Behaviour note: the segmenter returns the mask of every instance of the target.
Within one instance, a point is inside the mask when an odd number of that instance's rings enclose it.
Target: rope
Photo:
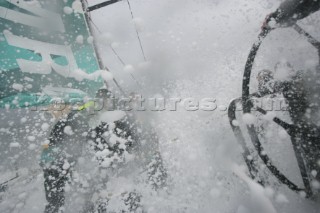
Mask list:
[[[127,64],[124,61],[112,46],[109,43],[109,46],[114,54],[118,59],[120,63],[124,66]],[[132,73],[130,73],[131,78],[133,79],[139,88],[141,91],[142,89],[142,87],[138,80],[136,79]],[[102,34],[102,32],[89,16],[88,16],[90,21],[99,33]],[[118,87],[118,83],[115,80],[114,78],[114,81]]]
[[[142,44],[139,33],[137,29],[136,25],[134,22],[135,29],[139,43],[141,50],[143,56],[145,61],[147,61],[145,55]],[[129,0],[127,0],[128,5],[131,15],[133,21],[134,21],[134,17],[131,6]]]
[[[98,27],[93,21],[89,15],[88,16],[87,15],[88,19],[96,29],[100,35],[101,33],[102,35],[102,32]],[[126,95],[126,94],[119,84],[116,80],[117,79],[113,78],[113,81],[116,85],[120,91],[125,97]],[[107,66],[103,65],[103,66],[106,70],[110,72],[110,71]],[[121,60],[120,56],[117,57]],[[110,46],[111,48],[111,45]]]
[[[113,52],[121,63],[123,65],[125,65],[125,63],[118,54],[112,46],[111,44],[110,47]]]
[[[118,54],[112,46],[113,45],[109,45],[111,49],[122,65],[124,66],[126,65],[125,63]],[[138,81],[134,76],[132,73],[129,73],[132,78],[136,83],[138,86],[141,91],[142,89],[142,87]]]
[[[88,17],[90,21],[99,33],[102,34],[102,32],[98,27],[93,21],[89,15]]]
[[[125,97],[126,95],[126,94],[122,88],[120,86],[116,79],[114,78],[113,80],[116,85],[122,93]],[[108,67],[105,66],[106,70],[110,72],[110,69],[109,71]]]
[[[16,180],[19,176],[17,173],[16,176],[2,183],[0,183],[0,187],[2,187],[8,183],[14,180],[15,178]]]

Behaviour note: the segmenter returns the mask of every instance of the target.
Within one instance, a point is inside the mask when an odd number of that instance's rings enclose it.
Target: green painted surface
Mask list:
[[[93,97],[96,90],[102,86],[103,82],[101,78],[94,80],[86,80],[79,81],[71,77],[65,77],[52,69],[49,74],[44,74],[23,72],[16,61],[22,58],[29,61],[42,62],[42,55],[32,50],[16,46],[10,45],[6,37],[4,32],[9,32],[13,35],[50,44],[70,46],[78,69],[90,74],[100,69],[93,45],[86,41],[90,35],[84,14],[74,12],[68,15],[64,11],[65,7],[72,7],[73,0],[61,1],[63,0],[40,0],[40,5],[35,5],[37,6],[60,15],[66,32],[60,32],[56,30],[49,31],[46,29],[26,25],[7,18],[8,11],[14,11],[38,18],[40,17],[31,12],[17,6],[11,3],[18,0],[0,0],[0,8],[5,9],[5,14],[2,14],[0,9],[0,108],[13,108],[40,105],[48,105],[52,98],[62,98],[65,102],[69,102],[71,97],[82,98],[85,96]],[[53,63],[68,67],[69,60],[64,55],[50,55]],[[46,88],[66,88],[58,93],[51,94],[46,94]],[[80,34],[83,38],[83,44],[76,43],[77,38]],[[48,22],[47,26],[51,26],[53,20],[48,20],[44,18],[43,20]],[[68,70],[69,73],[75,70]]]

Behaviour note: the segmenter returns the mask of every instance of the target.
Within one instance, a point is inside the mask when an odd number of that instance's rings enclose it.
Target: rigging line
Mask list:
[[[122,65],[124,66],[126,65],[125,63],[118,54],[112,46],[113,45],[109,45],[111,49]],[[129,73],[132,78],[138,86],[141,91],[142,89],[142,87],[138,80],[136,79],[132,73]]]
[[[124,61],[123,61],[119,55],[112,46],[112,45],[109,44],[109,45],[111,49],[122,65],[126,65]],[[136,83],[141,91],[142,91],[142,87],[138,80],[136,79],[132,73],[129,73],[132,78]],[[90,21],[99,33],[102,34],[102,32],[89,16],[88,16]],[[118,86],[116,82],[115,80],[116,85]]]
[[[111,49],[116,56],[118,58],[122,65],[125,65],[125,63],[118,54],[112,46],[113,45],[109,45]]]
[[[121,58],[119,55],[112,46],[113,45],[109,45],[111,49],[123,66],[124,64],[125,66],[125,63]],[[99,33],[102,34],[102,32],[98,27],[93,21],[90,16],[89,18],[91,22]]]
[[[125,97],[126,95],[126,94],[115,78],[113,78],[113,80],[116,85],[120,91]],[[89,20],[100,34],[102,34],[101,30],[98,28],[98,27],[93,21],[89,15],[87,15],[87,16]],[[110,71],[106,65],[103,65],[104,69],[105,68],[109,73]],[[103,63],[102,60],[101,63]]]
[[[122,59],[121,59],[119,55],[114,48],[110,45],[109,45],[112,51],[117,57],[122,65],[124,66],[126,65]],[[131,77],[136,83],[138,86],[141,91],[142,89],[142,87],[139,82],[134,76],[132,73],[129,73]]]
[[[19,176],[17,172],[16,176],[2,183],[0,183],[0,187],[3,187],[1,186],[5,185],[10,182],[13,181],[13,180],[18,178]]]
[[[116,51],[112,46],[110,43],[109,46],[110,47],[112,51],[116,56],[123,66],[125,66],[126,65],[119,55]],[[102,34],[102,32],[99,28],[93,21],[89,15],[88,17],[90,21],[99,33]],[[138,81],[131,72],[130,75],[134,81],[135,81],[138,86],[141,91],[142,89],[142,87]],[[125,93],[120,86],[116,79],[113,79],[115,84],[117,85],[122,93],[125,94]],[[106,65],[105,68],[109,71],[110,73],[110,71]]]
[[[122,94],[126,97],[127,96],[125,92],[119,84],[115,78],[113,78],[113,80],[116,85],[119,89]],[[109,68],[106,66],[105,65],[105,69],[109,72],[110,72]]]
[[[135,29],[139,43],[142,53],[143,56],[145,61],[147,61],[144,51],[140,37],[139,33],[137,29],[137,27],[135,23],[135,21],[134,23]],[[134,16],[132,10],[129,0],[127,0],[128,5],[131,15],[133,22],[134,20]]]
[[[112,46],[113,45],[109,45],[111,49],[116,56],[119,60],[123,66],[127,65],[125,63],[118,54]],[[132,78],[136,83],[138,86],[141,91],[142,89],[142,87],[138,80],[136,79],[132,73],[129,73]]]
[[[111,45],[109,43],[109,46],[115,55],[121,63],[123,65],[125,65],[125,63],[121,58],[119,55]],[[102,32],[98,27],[93,21],[91,18],[92,17],[89,17],[90,21],[99,33],[102,34]]]
[[[93,21],[91,17],[88,15],[88,17],[90,21],[99,33],[102,34],[102,32],[98,27]]]

